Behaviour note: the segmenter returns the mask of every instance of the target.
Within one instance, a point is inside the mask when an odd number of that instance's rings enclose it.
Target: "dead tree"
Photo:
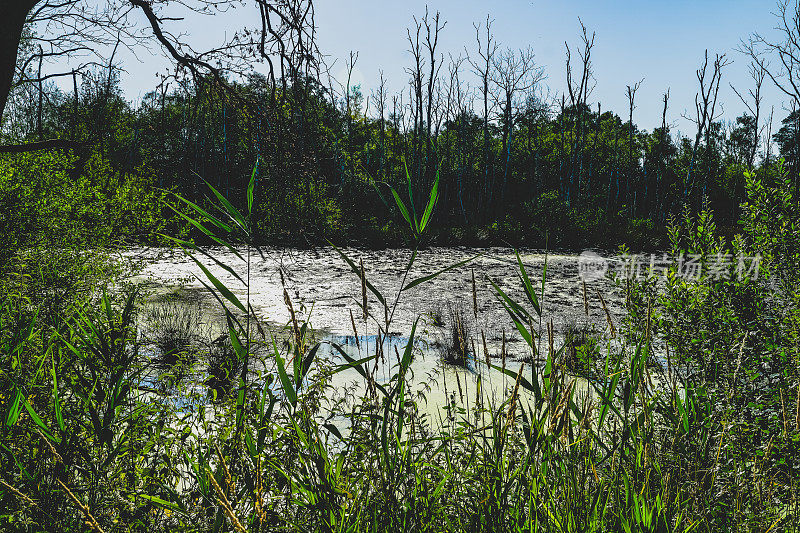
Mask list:
[[[754,120],[753,137],[747,156],[747,165],[749,169],[753,168],[763,127],[759,129],[760,116],[761,106],[763,99],[761,92],[762,86],[766,76],[766,69],[752,61],[749,68],[750,75],[754,82],[754,87],[748,90],[752,102],[746,98],[731,84],[730,85],[733,90],[745,106]]]
[[[386,146],[386,136],[385,132],[386,122],[386,111],[387,97],[386,82],[383,71],[381,70],[377,89],[372,93],[372,100],[377,110],[378,123],[379,127],[379,144],[378,167],[379,165],[378,175],[380,180],[385,181],[386,177],[385,172]]]
[[[461,83],[461,68],[465,60],[461,55],[455,59],[451,56],[448,68],[449,80],[447,90],[446,116],[455,129],[455,165],[457,194],[459,209],[465,225],[469,223],[464,203],[464,190],[465,170],[468,164],[468,149],[464,123],[472,106],[472,101],[467,99],[471,91]]]
[[[351,84],[353,71],[358,60],[358,52],[351,51],[345,65],[346,71],[346,82],[343,87],[344,91],[344,109],[346,124],[346,134],[348,158],[351,164],[350,173],[351,179],[355,174],[355,165],[353,134],[353,115],[352,88]]]
[[[446,25],[446,21],[440,21],[440,14],[437,10],[431,19],[426,7],[426,12],[422,22],[425,27],[425,48],[428,54],[429,70],[427,80],[427,84],[425,158],[425,176],[431,181],[434,168],[438,162],[438,152],[436,136],[432,136],[432,129],[434,121],[434,109],[439,107],[435,103],[434,95],[437,90],[438,77],[444,57],[437,58],[437,48],[440,32]]]
[[[661,193],[665,189],[663,184],[667,161],[666,160],[667,155],[668,127],[666,119],[670,94],[669,87],[663,96],[662,119],[659,138],[659,150],[658,173],[656,179],[656,189],[654,193],[656,215],[660,221],[664,220],[665,213],[663,204],[658,204],[661,200]]]
[[[587,105],[588,99],[595,85],[592,69],[591,55],[594,44],[595,36],[594,32],[590,35],[585,25],[579,20],[581,28],[581,46],[577,48],[580,75],[576,77],[573,73],[572,58],[572,51],[569,45],[565,40],[566,58],[566,83],[572,112],[572,127],[574,134],[574,139],[569,168],[569,189],[577,193],[576,201],[580,202],[582,163],[582,152],[584,140],[584,116],[588,110]],[[570,193],[566,199],[570,201]]]
[[[484,192],[483,197],[478,203],[479,212],[483,204],[490,204],[493,185],[490,175],[491,160],[490,149],[489,121],[490,111],[490,85],[494,60],[497,49],[497,44],[491,32],[492,22],[488,16],[482,30],[486,37],[483,37],[481,24],[472,24],[476,32],[477,56],[470,57],[467,51],[467,56],[475,74],[479,79],[480,88],[483,105],[483,147],[482,152],[483,156],[484,178],[483,188]]]
[[[504,160],[503,180],[500,192],[501,205],[504,201],[510,171],[512,164],[512,136],[514,125],[514,108],[517,104],[515,99],[518,94],[530,90],[544,78],[544,70],[534,64],[534,54],[531,48],[515,51],[509,49],[496,55],[493,65],[492,81],[498,90],[496,96],[496,102],[499,106],[503,117],[503,126],[502,149]]]
[[[705,135],[707,145],[710,139],[711,126],[717,117],[716,112],[717,101],[723,68],[729,64],[725,54],[717,54],[709,73],[708,51],[706,50],[704,56],[704,61],[701,67],[695,72],[700,88],[695,97],[695,116],[682,115],[687,119],[693,122],[696,126],[696,134],[692,149],[691,161],[688,169],[684,191],[684,201],[689,201],[693,195],[695,186],[695,178],[694,174],[699,146],[701,141]],[[703,195],[707,187],[708,177],[706,172],[703,182]]]
[[[776,40],[769,39],[758,33],[752,34],[747,41],[741,41],[739,49],[751,57],[758,72],[763,72],[781,92],[790,98],[791,106],[800,110],[800,2],[788,0],[779,0],[775,15],[777,19],[776,30],[780,33],[780,38]],[[798,176],[800,164],[791,169],[795,191],[800,185],[800,180]],[[800,127],[795,126],[795,145],[800,147]],[[771,59],[777,60],[776,67],[770,64]]]
[[[635,174],[634,170],[638,165],[638,155],[636,162],[633,157],[635,140],[634,133],[633,112],[635,108],[635,96],[637,92],[644,80],[641,80],[633,85],[626,85],[626,95],[629,105],[629,121],[628,125],[629,129],[628,149],[628,171],[626,174],[626,199],[630,200],[631,187],[637,187],[632,183],[632,179]],[[636,207],[636,196],[634,196],[634,204],[632,208],[632,213],[635,217]],[[636,190],[633,194],[636,195]]]
[[[422,139],[424,124],[424,99],[423,95],[424,79],[423,69],[425,64],[421,39],[422,23],[414,16],[413,33],[411,28],[407,28],[407,38],[410,47],[409,51],[413,58],[413,66],[405,70],[410,76],[409,84],[411,113],[413,119],[412,142],[412,162],[411,169],[415,177],[421,176],[423,143]]]

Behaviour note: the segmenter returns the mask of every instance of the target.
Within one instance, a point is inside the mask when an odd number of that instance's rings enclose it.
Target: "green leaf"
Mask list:
[[[464,265],[485,254],[482,253],[462,261],[450,265],[432,274],[415,279],[404,286],[401,290],[401,292],[412,288],[418,285],[435,278],[440,275],[448,271]]]
[[[521,306],[509,297],[497,284],[497,283],[490,278],[488,278],[495,290],[501,301],[509,312],[509,313],[515,321],[524,321],[522,320],[533,322],[534,317]]]
[[[355,369],[365,380],[369,379],[368,373],[364,367],[365,364],[377,358],[377,355],[370,356],[357,360],[346,353],[341,346],[335,343],[329,343],[348,363],[343,365],[337,365],[331,373],[331,375],[340,372],[349,368]],[[390,395],[384,386],[376,382],[375,386],[385,397]]]
[[[525,291],[530,302],[538,315],[541,315],[541,309],[535,292],[532,287],[532,285],[526,271],[525,267],[517,250],[515,252],[519,267]]]
[[[152,503],[159,506],[170,510],[175,512],[184,513],[184,511],[181,507],[176,504],[162,499],[158,497],[149,495],[141,494],[140,497],[151,502]]]
[[[330,241],[328,241],[331,246],[335,249],[346,262],[357,276],[361,277],[361,271],[359,267],[341,250]],[[383,296],[372,284],[372,283],[365,279],[365,283],[366,287],[370,290],[383,305],[386,306],[386,302]]]
[[[247,354],[245,349],[240,339],[238,334],[235,329],[233,322],[228,313],[226,316],[229,337],[233,348],[236,353],[239,360],[243,362]]]
[[[418,229],[413,222],[408,210],[404,204],[396,190],[390,186],[391,191],[397,205],[400,210],[402,215],[409,225],[412,231],[415,235],[418,233]]]
[[[512,300],[492,281],[492,284],[498,293],[498,300],[503,306],[511,318],[522,337],[531,348],[535,348],[533,340],[534,333],[532,327],[530,332],[522,320],[521,314],[528,319],[528,323],[532,324],[532,318],[528,313]]]
[[[9,426],[16,424],[21,410],[22,392],[18,389],[16,389],[16,393],[13,401],[9,409],[6,419],[6,425]]]
[[[397,414],[398,412],[396,438],[399,441],[402,437],[402,433],[404,421],[405,409],[405,383],[406,385],[405,375],[411,364],[413,354],[416,329],[419,321],[419,316],[413,324],[403,356],[400,365],[400,369],[398,375],[398,403]]]
[[[290,403],[293,407],[296,405],[297,399],[296,392],[286,371],[284,362],[279,352],[274,340],[273,338],[274,354],[276,359],[279,378],[280,380],[285,394]]]
[[[212,215],[205,210],[200,207],[196,204],[186,199],[179,194],[175,194],[176,199],[177,198],[195,211],[207,219],[216,226],[224,231],[228,232],[232,232],[233,228],[216,217]]]
[[[34,481],[34,477],[28,472],[14,453],[6,446],[0,441],[0,448],[6,455],[10,457],[17,467],[27,480]]]
[[[66,429],[62,414],[58,390],[56,369],[55,368],[55,360],[51,358],[52,364],[51,370],[53,381],[53,390],[54,412],[59,429],[63,432],[67,430]]]
[[[411,176],[408,170],[405,160],[403,162],[404,166],[406,179],[407,183],[408,195],[410,201],[411,209],[411,213],[413,217],[414,226],[418,231],[419,225],[417,219],[416,213],[416,209],[414,205],[414,199],[411,180]],[[416,232],[419,233],[419,231]]]
[[[252,216],[252,210],[254,195],[254,190],[256,181],[256,177],[259,164],[259,158],[257,158],[256,163],[253,169],[250,180],[247,190],[247,198],[248,214]]]
[[[246,222],[244,218],[238,210],[215,188],[211,184],[204,180],[207,186],[209,187],[216,197],[222,204],[229,217],[246,233],[248,232]]]
[[[536,386],[532,385],[531,382],[521,375],[519,375],[520,382],[520,386],[524,389],[530,392],[535,394],[538,398],[541,394],[538,385],[538,381],[536,382]],[[520,370],[514,371],[508,368],[504,368],[490,363],[490,368],[499,371],[504,374],[516,380]]]
[[[193,218],[188,216],[180,211],[170,204],[167,204],[177,215],[184,219],[204,234],[210,237],[214,236],[212,231]]]
[[[325,423],[327,424],[323,424],[323,428],[327,429],[330,433],[337,437],[340,441],[344,442],[344,438],[339,430],[334,424],[330,423]]]
[[[254,442],[250,430],[245,433],[245,441],[247,448],[248,453],[251,458],[256,458],[258,451]]]
[[[247,261],[239,252],[236,248],[226,241],[216,236],[211,231],[204,228],[200,229],[212,240],[221,246],[223,246],[243,262]],[[182,240],[165,234],[159,233],[158,235],[169,240],[174,242],[180,246],[184,246],[191,249],[196,249],[208,255],[208,254],[191,242]],[[194,225],[198,224],[197,222],[184,216],[181,214],[182,217],[190,221]]]
[[[414,341],[415,333],[419,320],[418,316],[412,327],[411,332],[408,338],[408,342],[404,350],[404,353],[401,362],[400,367],[402,376],[405,372],[410,366],[413,353]]]
[[[310,369],[312,363],[321,344],[317,343],[310,349],[302,360],[302,365],[301,365],[299,374],[301,380],[304,379]]]
[[[33,408],[26,398],[24,401],[24,405],[29,414],[34,422],[42,431],[46,438],[54,442],[58,442],[61,440],[54,436],[53,436],[43,421],[35,412]]]
[[[209,270],[191,254],[187,252],[187,254],[200,268],[218,291],[230,302],[245,313],[247,313],[247,309],[235,295],[221,282],[217,278],[211,274]]]
[[[243,284],[246,284],[243,279],[233,268],[202,248],[198,247],[192,242],[172,237],[167,235],[159,234],[161,236],[177,244],[185,250],[188,249],[196,250],[213,261],[216,264],[233,276]],[[245,261],[243,257],[234,249],[230,247],[231,251],[237,255],[243,261]]]
[[[419,226],[419,233],[422,233],[425,229],[430,218],[438,198],[438,189],[440,176],[438,170],[437,171],[436,177],[430,193],[429,200],[422,217]]]

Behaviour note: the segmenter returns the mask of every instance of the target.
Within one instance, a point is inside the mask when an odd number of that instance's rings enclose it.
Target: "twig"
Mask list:
[[[86,523],[89,527],[98,533],[105,533],[104,531],[90,512],[89,508],[80,501],[60,479],[55,479],[66,492],[70,498],[80,509],[87,518]]]
[[[0,484],[4,487],[9,490],[22,500],[28,504],[35,507],[41,509],[37,503],[32,499],[28,496],[24,494],[14,487],[2,480],[0,480]]]
[[[247,533],[246,530],[233,512],[230,502],[222,490],[211,471],[209,469],[208,474],[212,485],[219,495],[217,499],[218,502],[229,519],[235,528],[242,533]]]

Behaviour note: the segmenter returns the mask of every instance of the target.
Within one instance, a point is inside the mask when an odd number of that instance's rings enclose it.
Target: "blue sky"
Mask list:
[[[748,58],[734,50],[740,41],[754,31],[773,35],[775,3],[771,0],[594,0],[499,0],[493,3],[474,0],[407,1],[316,0],[318,43],[330,62],[337,61],[332,72],[341,75],[349,50],[360,52],[354,81],[361,83],[363,92],[367,94],[374,88],[381,68],[393,92],[405,87],[407,76],[404,70],[410,63],[406,30],[414,15],[421,16],[427,6],[431,12],[439,11],[447,24],[440,38],[440,51],[457,55],[475,51],[475,33],[473,22],[484,21],[488,13],[493,22],[493,31],[501,47],[517,48],[531,46],[547,77],[543,83],[553,93],[561,93],[565,89],[564,40],[575,46],[579,41],[579,18],[596,36],[593,58],[596,87],[590,98],[594,105],[600,100],[604,109],[627,115],[626,85],[644,79],[637,96],[634,121],[648,130],[660,124],[661,96],[668,87],[671,92],[668,119],[676,129],[689,133],[692,125],[680,115],[692,111],[697,85],[695,74],[707,47],[712,58],[715,52],[726,53],[733,62],[726,69],[720,94],[724,109],[723,119],[732,121],[744,108],[728,85],[732,83],[744,93],[752,86],[747,73]],[[240,8],[221,17],[188,19],[188,30],[197,49],[234,30],[243,21],[252,22],[252,14]],[[167,64],[162,60],[145,54],[138,60],[124,56],[123,88],[129,97],[138,98],[156,84],[155,73]],[[771,86],[765,89],[766,110],[774,104],[776,123],[786,115],[779,92]]]

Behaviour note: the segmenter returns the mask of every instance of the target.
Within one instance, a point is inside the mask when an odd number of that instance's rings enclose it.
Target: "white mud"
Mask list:
[[[505,333],[506,367],[514,371],[532,355],[497,297],[489,277],[512,298],[532,311],[522,289],[516,257],[511,249],[430,248],[420,252],[404,283],[474,257],[470,262],[400,294],[392,320],[389,340],[382,339],[385,356],[376,373],[378,383],[390,377],[396,346],[401,354],[415,320],[419,317],[417,350],[409,377],[416,393],[424,395],[423,409],[437,417],[445,415],[444,405],[474,406],[480,374],[483,401],[502,401],[515,380],[485,366],[482,339],[485,335],[493,366],[502,364],[499,358]],[[251,252],[249,301],[261,320],[278,326],[291,320],[283,298],[284,284],[300,320],[307,320],[323,339],[340,344],[354,359],[374,354],[378,322],[382,325],[385,311],[374,295],[368,292],[368,306],[377,319],[362,320],[361,280],[332,247],[312,250],[266,250],[263,255]],[[619,290],[607,279],[586,282],[586,301],[583,284],[578,275],[578,256],[524,251],[521,256],[532,283],[540,292],[545,262],[547,266],[540,324],[533,325],[542,332],[541,351],[547,351],[547,323],[553,320],[556,350],[561,344],[563,330],[571,324],[592,326],[597,334],[607,330],[609,324],[597,293],[602,294],[613,323],[619,324],[623,302]],[[204,301],[210,316],[219,312],[219,304],[209,296],[202,282],[210,284],[197,264],[181,252],[143,248],[127,250],[124,255],[138,263],[139,271],[132,281],[152,287],[156,293],[178,288],[195,294]],[[399,249],[372,251],[345,248],[344,252],[357,266],[362,260],[367,278],[393,307],[411,251]],[[481,361],[470,370],[442,363],[441,346],[447,343],[450,307],[460,309]],[[247,290],[236,278],[202,254],[195,255],[209,271],[245,302]],[[364,381],[352,368],[335,376],[333,391],[364,393]],[[227,249],[205,249],[212,256],[232,267],[245,280],[248,266]],[[321,353],[338,363],[345,362],[327,342]],[[474,273],[479,316],[474,317],[472,280]],[[354,317],[361,346],[356,346],[350,312]],[[435,325],[434,315],[444,318],[445,328]],[[589,384],[579,378],[579,389],[586,390]]]
[[[496,296],[488,278],[492,279],[511,297],[531,309],[522,290],[516,258],[511,249],[430,248],[420,252],[406,281],[429,275],[461,261],[479,255],[469,263],[443,273],[436,278],[401,293],[390,329],[394,334],[407,335],[415,319],[420,316],[423,333],[432,342],[437,340],[436,328],[432,325],[431,314],[440,314],[447,320],[448,306],[459,307],[467,319],[469,328],[479,338],[482,330],[490,347],[498,347],[505,330],[510,357],[526,357],[524,343]],[[250,274],[250,302],[262,320],[279,324],[289,322],[289,313],[284,302],[280,269],[284,274],[284,281],[296,311],[316,329],[335,335],[353,335],[350,312],[355,316],[359,335],[377,333],[376,323],[361,320],[361,282],[341,257],[333,248],[318,248],[313,250],[266,250],[263,257],[252,251]],[[524,252],[521,256],[532,282],[539,292],[546,258],[547,268],[542,306],[542,333],[546,332],[546,323],[552,319],[557,335],[570,323],[593,324],[599,333],[607,328],[606,316],[597,294],[601,293],[614,323],[619,322],[623,297],[608,279],[586,282],[589,316],[585,314],[583,286],[578,274],[578,256]],[[182,253],[153,249],[133,249],[126,252],[126,256],[140,263],[142,267],[134,280],[158,286],[177,287],[206,291],[200,280],[207,282],[200,268]],[[367,279],[382,293],[391,307],[401,286],[410,251],[399,249],[372,251],[345,248],[344,253],[357,265],[363,261]],[[244,301],[246,290],[241,283],[207,257],[197,253],[197,258],[220,280]],[[247,273],[246,265],[227,250],[207,249],[213,256],[231,267],[245,280]],[[383,322],[384,312],[376,297],[368,293],[370,312]],[[473,317],[472,272],[476,280],[478,311],[477,321]]]

